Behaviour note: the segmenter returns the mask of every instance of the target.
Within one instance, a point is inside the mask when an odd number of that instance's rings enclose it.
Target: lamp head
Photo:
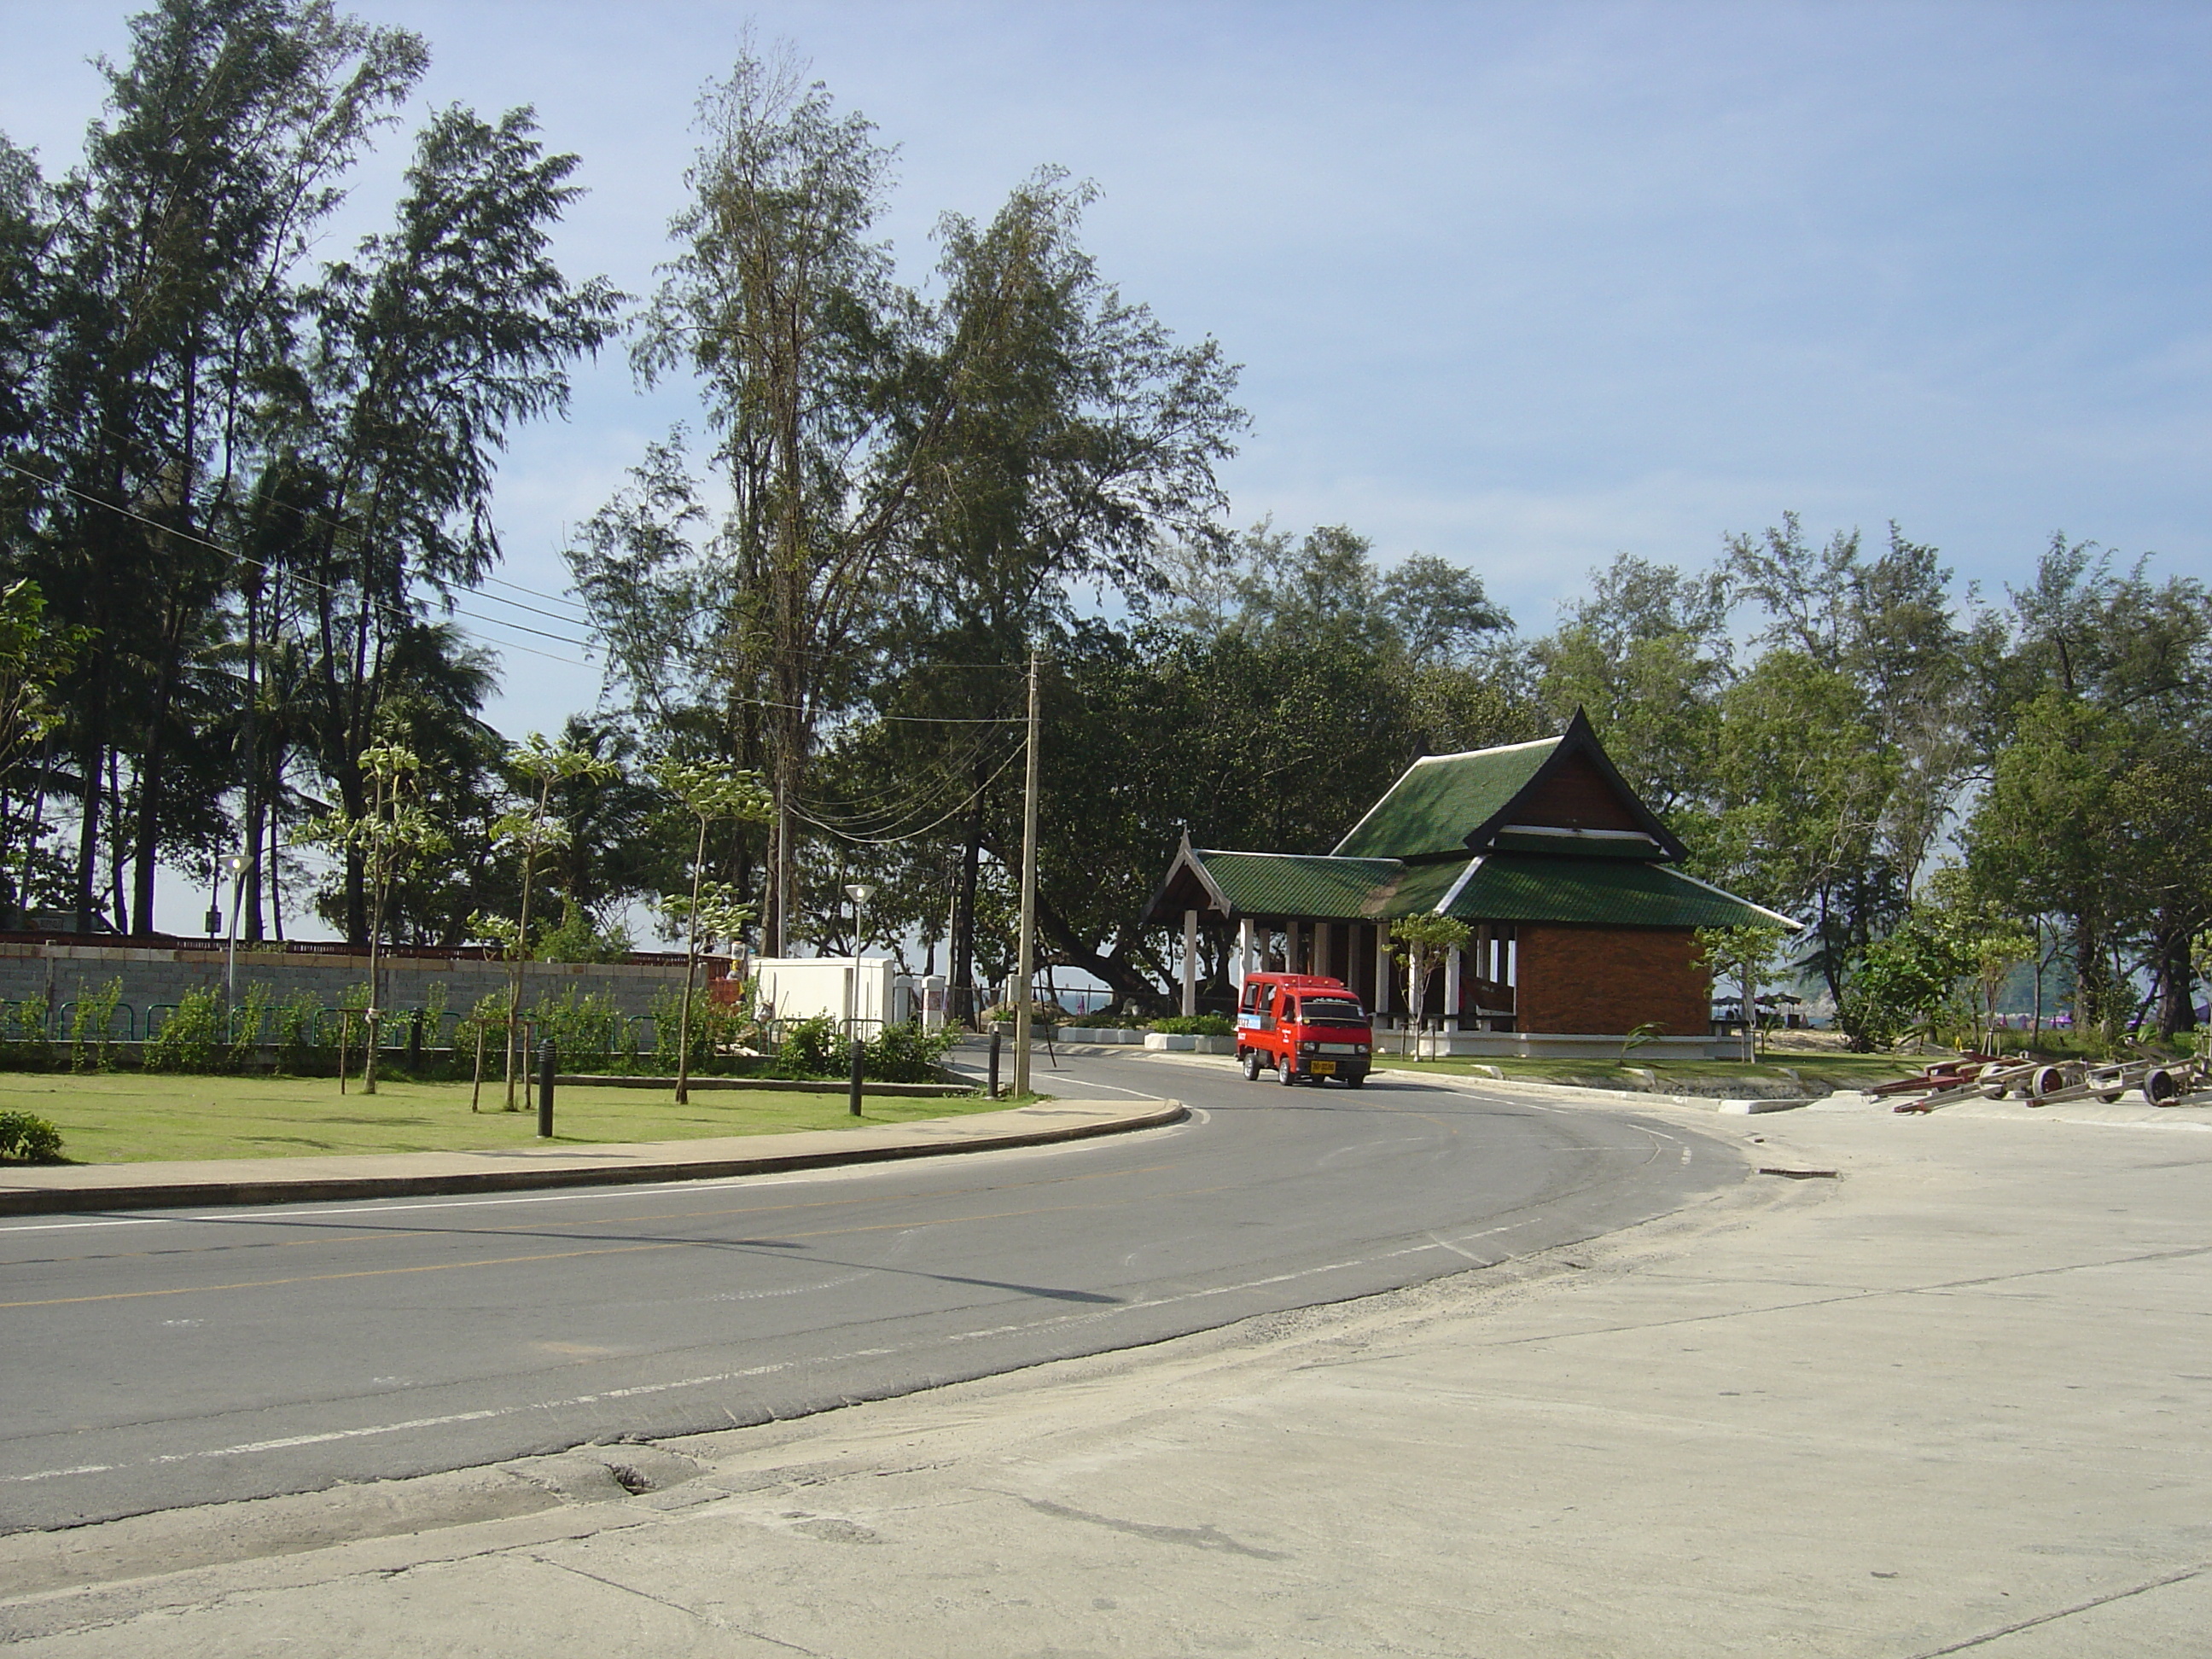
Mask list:
[[[871,898],[875,889],[872,884],[852,884],[847,885],[844,890],[847,895],[857,904],[864,905]]]

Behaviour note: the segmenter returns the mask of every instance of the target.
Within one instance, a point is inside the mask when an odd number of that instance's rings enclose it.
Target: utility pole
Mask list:
[[[1038,823],[1040,704],[1038,655],[1033,649],[1029,665],[1026,770],[1018,938],[1018,999],[1016,1017],[1013,1091],[1018,1098],[1030,1091],[1030,1059],[1035,933]]]

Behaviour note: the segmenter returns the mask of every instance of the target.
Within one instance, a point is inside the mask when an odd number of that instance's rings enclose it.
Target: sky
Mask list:
[[[1252,427],[1223,473],[1237,523],[1345,524],[1371,538],[1383,562],[1425,551],[1473,568],[1528,632],[1540,632],[1616,552],[1699,567],[1729,532],[1755,531],[1796,510],[1813,533],[1897,523],[1990,595],[2025,579],[2053,532],[2094,539],[2163,574],[2212,571],[2212,8],[2202,4],[1369,3],[506,4],[361,0],[358,15],[420,31],[434,55],[417,105],[535,106],[550,146],[579,153],[587,195],[560,228],[563,268],[647,293],[683,193],[699,87],[727,69],[748,19],[763,42],[789,41],[843,107],[863,111],[901,154],[889,232],[911,281],[926,278],[940,212],[986,216],[1034,167],[1055,163],[1099,187],[1085,234],[1103,273],[1187,339],[1212,335],[1238,364]],[[649,441],[697,408],[685,386],[640,393],[620,350],[579,371],[570,417],[518,432],[502,468],[498,510],[510,581],[558,593],[562,536],[610,495]],[[57,173],[73,162],[101,90],[88,58],[123,49],[125,7],[0,2],[0,128]],[[511,732],[555,726],[596,690],[574,648],[479,622],[478,631],[553,654],[510,653],[494,722]],[[334,258],[388,211],[407,142],[396,132],[362,176],[326,250]],[[482,613],[561,632],[566,625],[484,604]]]

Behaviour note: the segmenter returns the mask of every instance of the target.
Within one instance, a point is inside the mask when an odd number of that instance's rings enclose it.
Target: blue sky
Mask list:
[[[1186,337],[1212,333],[1243,369],[1253,430],[1225,475],[1239,520],[1352,524],[1389,560],[1419,550],[1470,565],[1531,631],[1617,550],[1700,565],[1727,531],[1756,529],[1795,508],[1814,531],[1894,520],[1989,590],[2023,576],[2052,531],[2091,538],[2172,572],[2212,573],[2212,7],[2138,4],[763,4],[760,6],[368,3],[359,14],[418,28],[435,54],[422,102],[535,103],[550,143],[580,153],[590,196],[562,229],[564,262],[644,292],[681,193],[696,88],[728,64],[745,18],[805,55],[842,104],[865,111],[902,153],[891,235],[917,277],[940,210],[983,214],[1034,166],[1054,161],[1100,185],[1088,236],[1105,272]],[[647,439],[688,410],[680,391],[637,396],[619,353],[580,376],[572,421],[521,434],[503,471],[501,514],[515,580],[557,587],[559,535],[602,501]],[[122,9],[1,3],[0,130],[66,166],[99,93],[87,56],[121,46]],[[579,670],[515,655],[498,718],[511,727],[550,724],[589,695]],[[405,145],[397,134],[359,189],[349,238],[381,214]]]

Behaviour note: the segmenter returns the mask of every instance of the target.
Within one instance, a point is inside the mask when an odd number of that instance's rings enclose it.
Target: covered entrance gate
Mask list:
[[[1656,1027],[1646,1052],[1705,1057],[1716,1052],[1710,1014],[1710,978],[1699,963],[1695,929],[1758,922],[1795,928],[1793,921],[1675,869],[1686,849],[1625,784],[1580,712],[1559,738],[1417,761],[1329,854],[1255,853],[1181,847],[1146,919],[1182,927],[1183,1006],[1194,1012],[1200,999],[1197,945],[1203,927],[1228,945],[1229,993],[1252,970],[1310,972],[1341,979],[1366,1001],[1385,1030],[1419,1024],[1437,1033],[1438,1051],[1469,1054],[1615,1054],[1632,1030]],[[1451,916],[1469,927],[1471,939],[1432,979],[1423,1010],[1408,1009],[1406,971],[1387,951],[1389,922],[1420,913]]]

